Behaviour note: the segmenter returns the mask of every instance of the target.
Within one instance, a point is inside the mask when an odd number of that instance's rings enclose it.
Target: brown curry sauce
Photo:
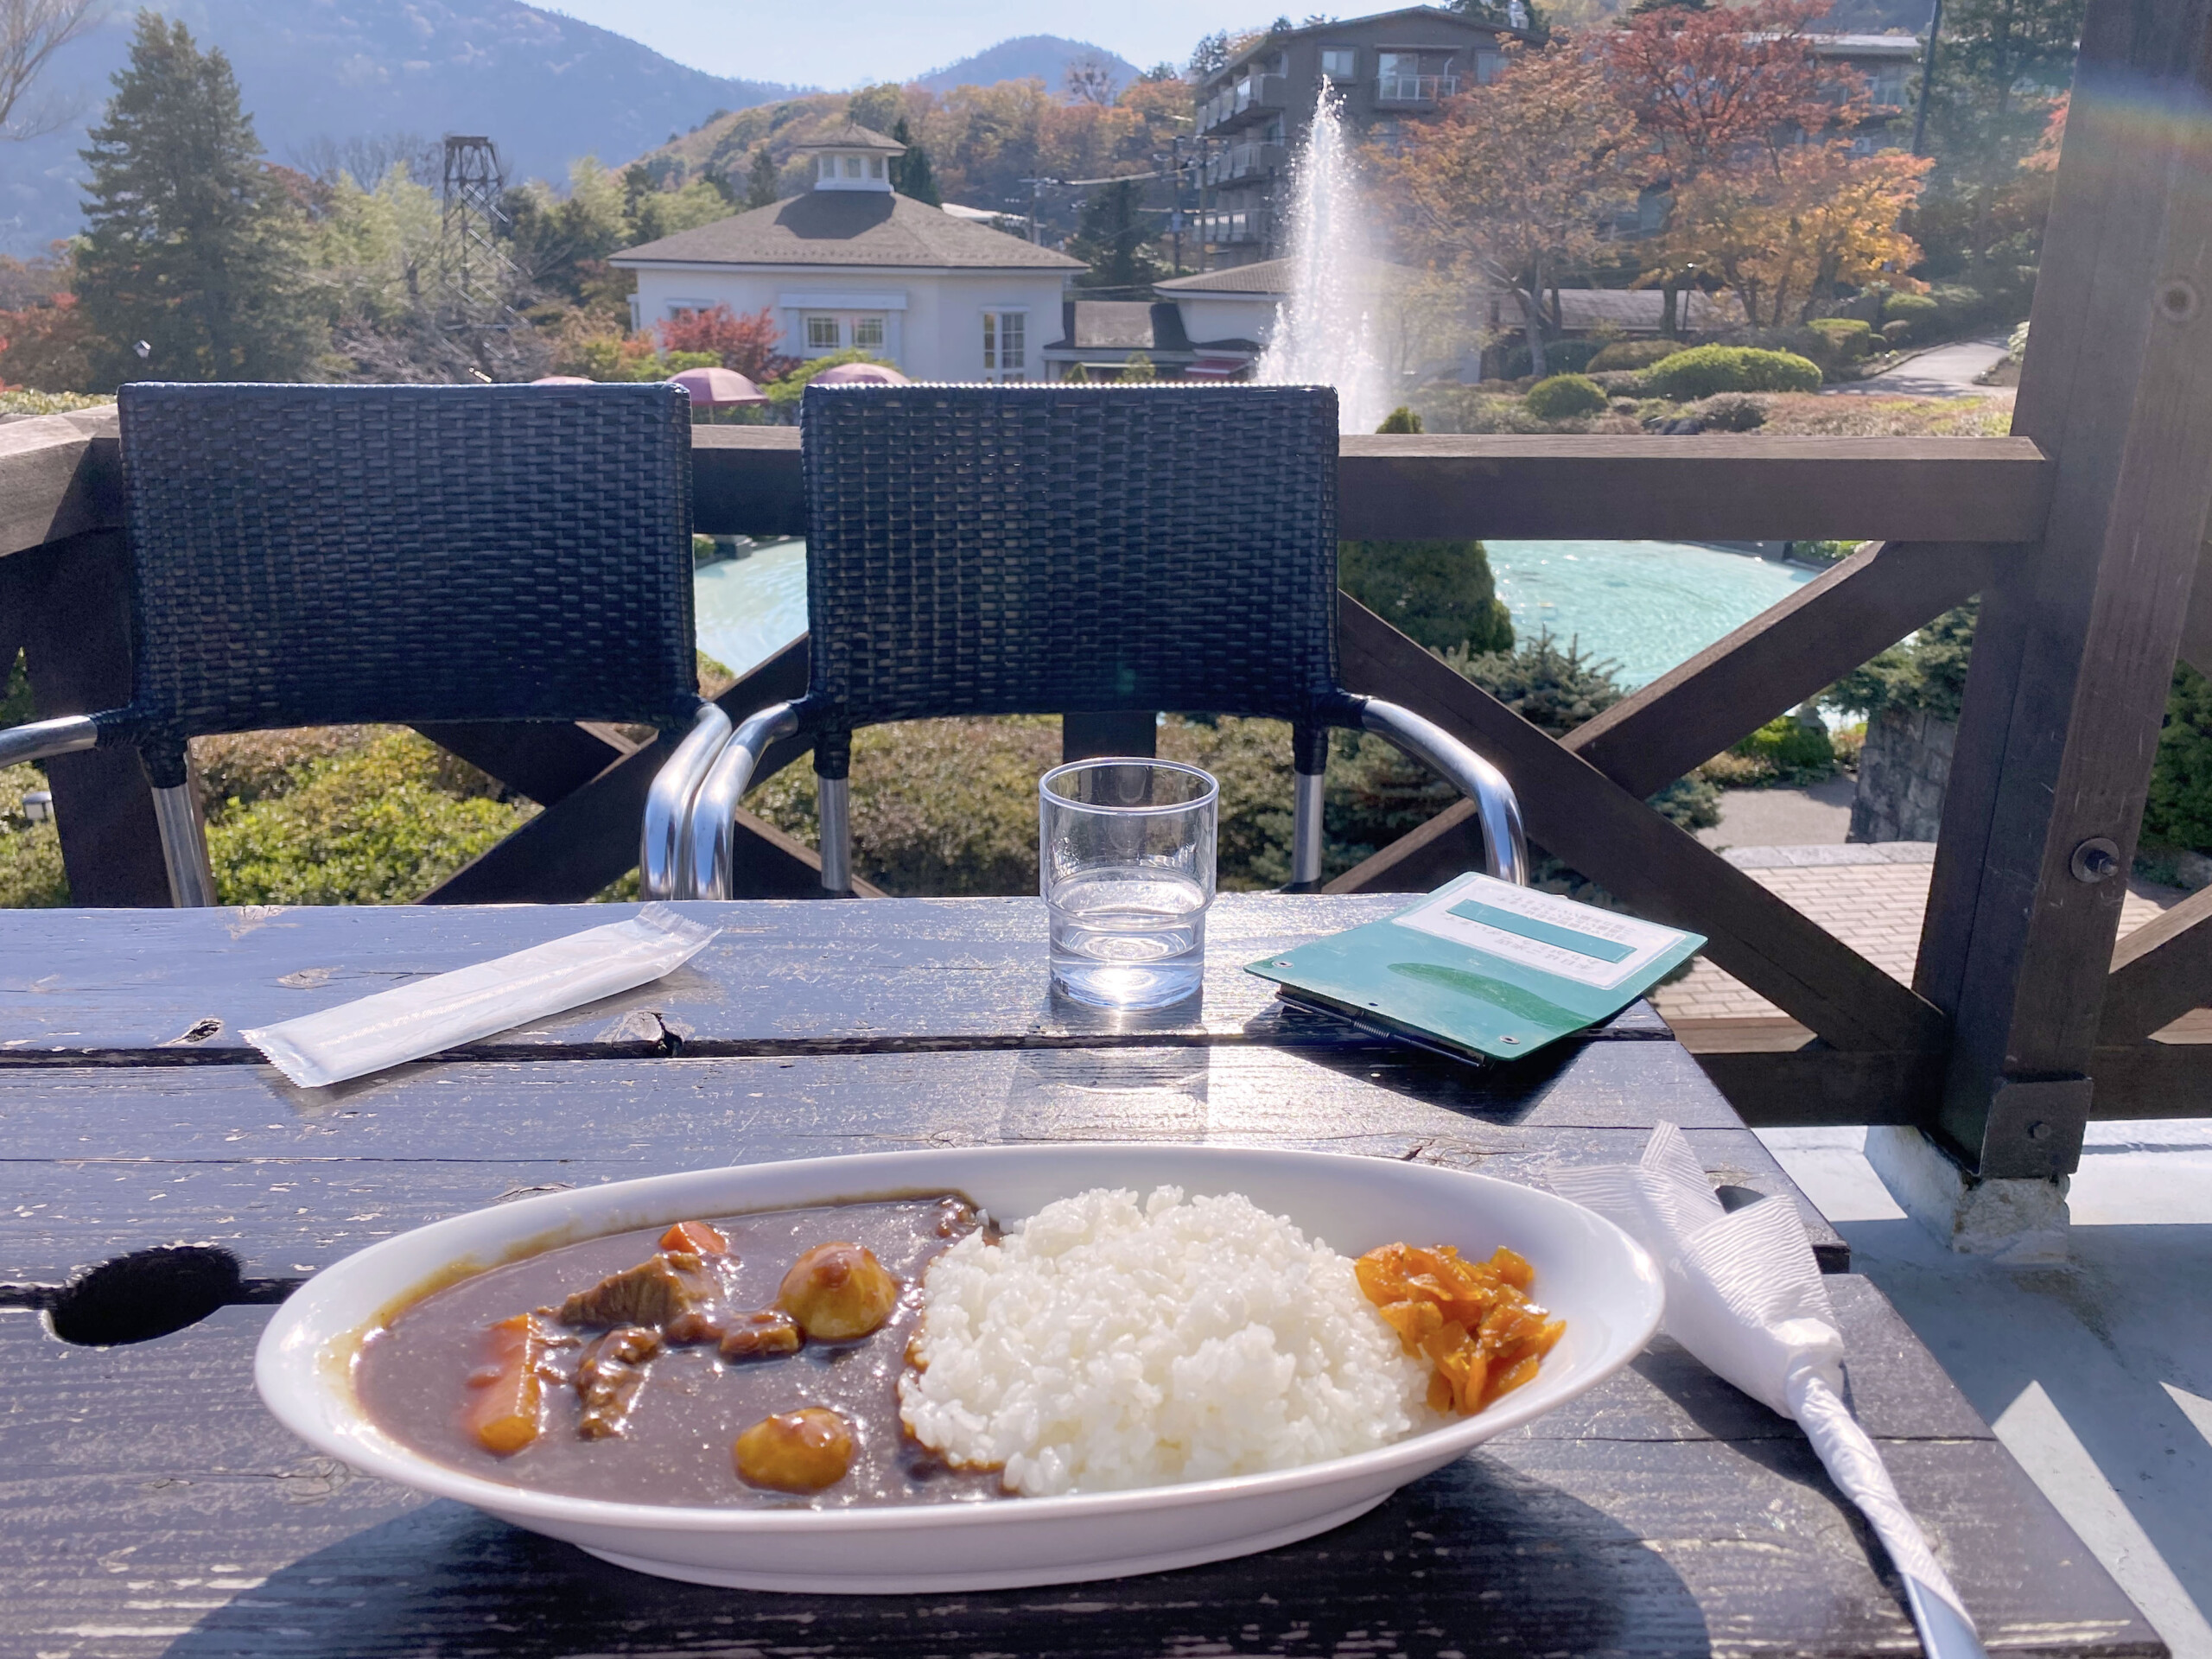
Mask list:
[[[865,1247],[898,1283],[899,1297],[881,1325],[855,1341],[807,1341],[795,1352],[727,1360],[715,1342],[659,1343],[630,1375],[587,1376],[599,1408],[589,1427],[576,1376],[587,1359],[607,1368],[607,1327],[560,1324],[563,1304],[656,1258],[664,1230],[647,1228],[562,1245],[447,1285],[408,1305],[364,1340],[353,1369],[355,1392],[371,1419],[403,1444],[452,1468],[516,1486],[591,1498],[671,1505],[838,1508],[979,1500],[1004,1495],[996,1471],[950,1469],[905,1433],[899,1417],[898,1383],[921,1307],[921,1280],[931,1261],[980,1224],[966,1200],[947,1194],[701,1218],[727,1239],[728,1253],[677,1257],[695,1288],[704,1286],[711,1317],[730,1330],[776,1306],[784,1278],[804,1253],[842,1240]],[[738,1478],[732,1451],[739,1436],[766,1418],[811,1407],[833,1409],[849,1424],[854,1445],[849,1471],[825,1490],[805,1495],[761,1490]],[[539,1344],[539,1433],[505,1455],[486,1449],[471,1423],[486,1389],[470,1384],[497,1356],[499,1327],[531,1313],[554,1340]],[[593,1435],[611,1416],[620,1432]]]

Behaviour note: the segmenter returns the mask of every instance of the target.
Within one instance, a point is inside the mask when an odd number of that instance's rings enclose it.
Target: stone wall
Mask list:
[[[1890,709],[1871,721],[1860,759],[1847,839],[1854,842],[1933,842],[1938,837],[1946,786],[1956,737],[1957,725],[1923,710]]]

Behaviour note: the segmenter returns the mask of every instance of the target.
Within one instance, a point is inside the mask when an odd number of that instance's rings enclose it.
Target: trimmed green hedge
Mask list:
[[[1589,373],[1644,369],[1688,348],[1688,341],[1663,338],[1613,341],[1599,351],[1586,367]]]
[[[1608,406],[1608,395],[1596,382],[1578,372],[1552,375],[1531,387],[1524,398],[1530,413],[1547,421],[1575,418],[1603,412]]]
[[[1871,323],[1863,320],[1842,317],[1827,317],[1812,320],[1807,326],[1808,331],[1821,340],[1827,359],[1838,362],[1847,362],[1866,355],[1871,346],[1873,332]]]
[[[1726,391],[1816,391],[1823,380],[1819,365],[1798,354],[1748,347],[1713,345],[1690,348],[1666,358],[1646,372],[1646,384],[1654,393],[1674,401],[1693,401]]]

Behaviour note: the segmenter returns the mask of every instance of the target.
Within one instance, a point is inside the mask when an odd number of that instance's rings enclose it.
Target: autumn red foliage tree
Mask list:
[[[766,307],[753,314],[738,315],[727,303],[700,310],[687,310],[656,326],[663,352],[709,353],[720,357],[723,366],[742,373],[759,384],[785,374],[798,360],[778,352],[782,333],[771,309]]]
[[[1399,212],[1404,238],[1433,266],[1511,294],[1522,313],[1535,374],[1546,373],[1544,297],[1566,273],[1587,264],[1602,249],[1603,230],[1626,186],[1622,163],[1638,136],[1633,114],[1614,96],[1603,62],[1560,32],[1548,47],[1516,51],[1498,77],[1451,100],[1439,121],[1408,130],[1398,147],[1371,158]]]

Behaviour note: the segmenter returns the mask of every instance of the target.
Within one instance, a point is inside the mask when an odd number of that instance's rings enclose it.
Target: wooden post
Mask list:
[[[41,719],[118,708],[129,702],[131,690],[129,552],[121,531],[97,531],[14,552],[0,561],[0,604],[17,619],[36,715]],[[52,758],[45,763],[73,904],[83,907],[168,907],[172,900],[154,813],[150,785],[136,747],[126,745]]]
[[[1954,1017],[1955,1035],[1937,1123],[1942,1139],[1982,1177],[2046,1178],[2074,1168],[2088,1109],[2090,1063],[2139,818],[2212,495],[2212,178],[2203,137],[2212,117],[2212,0],[2090,0],[2013,428],[2056,460],[2044,541],[1986,590],[1961,720],[1916,988]]]
[[[1110,713],[1065,714],[1063,717],[1063,763],[1103,757],[1154,757],[1156,753],[1157,717],[1150,713]]]

